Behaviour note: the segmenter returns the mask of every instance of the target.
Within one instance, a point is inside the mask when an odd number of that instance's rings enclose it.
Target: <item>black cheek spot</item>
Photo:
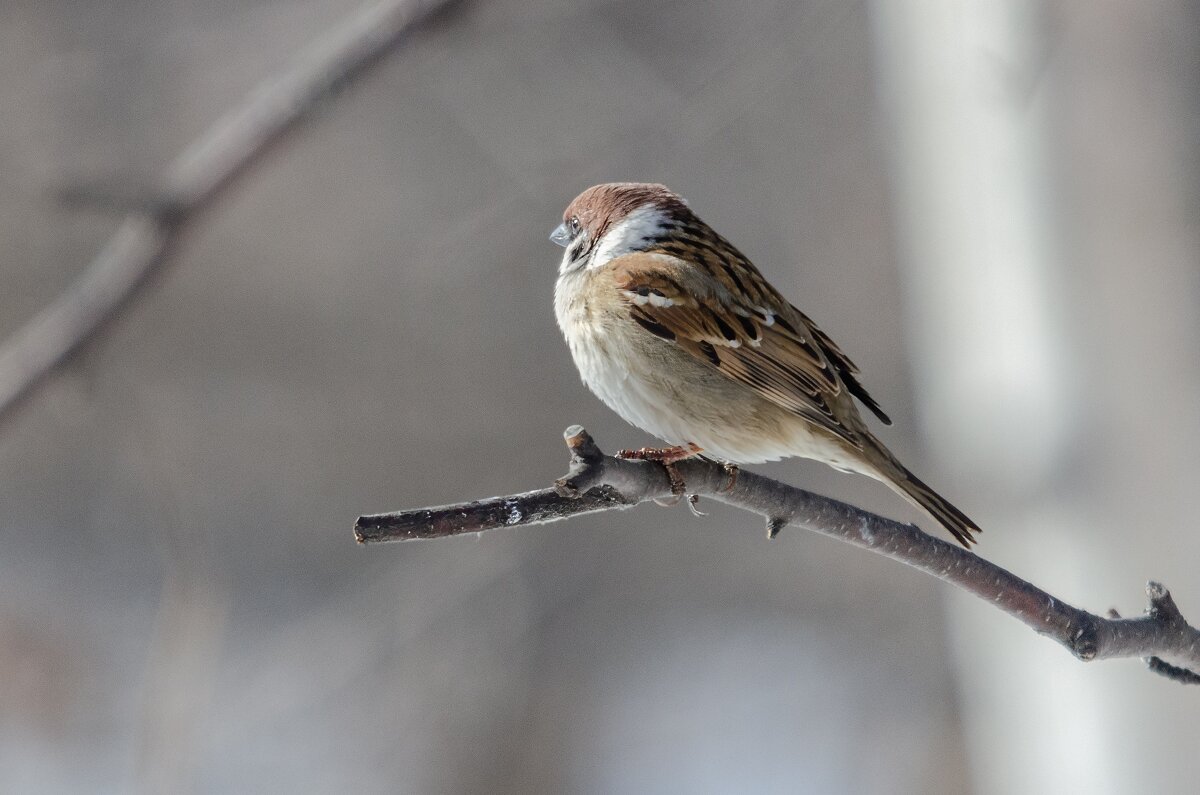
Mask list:
[[[642,328],[659,337],[671,341],[676,341],[676,335],[668,328],[640,314],[634,314],[632,317]]]
[[[577,237],[575,241],[570,246],[568,250],[570,261],[575,262],[579,261],[587,250],[586,241],[581,237]]]
[[[720,359],[713,345],[707,342],[701,342],[698,346],[700,350],[714,366],[720,366]]]
[[[651,292],[649,288],[645,287],[639,287],[636,291],[637,295],[643,297],[647,297]]]

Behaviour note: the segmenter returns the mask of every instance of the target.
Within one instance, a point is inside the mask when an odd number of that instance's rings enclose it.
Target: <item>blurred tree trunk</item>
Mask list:
[[[929,445],[948,493],[986,529],[980,553],[1090,609],[1133,608],[1148,576],[1176,585],[1184,612],[1200,603],[1190,565],[1200,548],[1189,522],[1197,513],[1200,365],[1196,350],[1200,312],[1196,187],[1197,124],[1195,11],[1185,4],[974,2],[953,5],[909,0],[875,4],[879,72],[891,120],[893,164],[917,395]],[[1197,775],[1194,720],[1180,695],[1125,663],[1081,668],[1057,649],[968,599],[952,595],[963,707],[976,784],[981,792],[1172,790]]]

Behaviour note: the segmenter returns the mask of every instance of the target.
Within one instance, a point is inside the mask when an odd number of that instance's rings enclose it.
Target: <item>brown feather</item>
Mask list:
[[[834,410],[844,388],[814,336],[794,332],[793,324],[776,321],[768,325],[767,317],[792,312],[791,305],[756,307],[741,301],[718,281],[705,276],[706,271],[689,266],[685,261],[668,255],[639,252],[620,257],[609,264],[614,286],[628,304],[630,314],[642,327],[663,338],[671,338],[685,350],[774,403],[831,432],[857,448],[862,448],[857,428],[847,426],[845,413]],[[804,326],[802,315],[791,319]],[[736,325],[725,319],[737,317]]]
[[[853,361],[840,349],[832,339],[809,318],[793,306],[792,308],[805,322],[812,331],[817,342],[825,351],[848,390],[852,394],[869,409],[884,425],[892,425],[892,421],[857,378],[860,371]]]

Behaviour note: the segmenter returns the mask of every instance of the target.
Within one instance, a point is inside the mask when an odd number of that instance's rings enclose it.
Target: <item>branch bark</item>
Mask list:
[[[1178,682],[1200,684],[1200,632],[1184,619],[1166,588],[1153,581],[1145,587],[1150,603],[1145,615],[1138,618],[1102,617],[1070,605],[970,551],[928,535],[914,525],[906,525],[744,470],[730,488],[730,474],[718,463],[691,458],[676,465],[692,492],[763,516],[771,537],[783,526],[794,525],[859,546],[901,562],[953,584],[997,606],[1039,633],[1054,639],[1082,661],[1129,657],[1145,658],[1151,670]],[[432,539],[522,525],[543,524],[595,512],[624,508],[671,496],[669,477],[661,466],[652,462],[624,460],[604,455],[583,427],[571,426],[564,434],[571,456],[569,471],[550,488],[466,503],[359,517],[354,528],[357,541],[362,544],[401,540]]]
[[[316,107],[376,63],[399,44],[415,26],[454,0],[382,0],[369,4],[298,54],[290,67],[260,84],[240,105],[221,118],[168,167],[159,184],[138,198],[82,189],[70,192],[72,201],[114,205],[130,211],[112,237],[71,287],[0,345],[0,420],[6,418],[17,403],[82,345],[139,292],[148,279],[167,260],[170,248],[188,223],[193,221],[275,144],[300,125]]]

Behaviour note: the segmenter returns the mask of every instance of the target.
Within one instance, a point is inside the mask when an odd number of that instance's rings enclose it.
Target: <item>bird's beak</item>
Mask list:
[[[561,247],[567,247],[570,241],[570,236],[565,223],[560,223],[552,232],[549,237],[550,240]]]

